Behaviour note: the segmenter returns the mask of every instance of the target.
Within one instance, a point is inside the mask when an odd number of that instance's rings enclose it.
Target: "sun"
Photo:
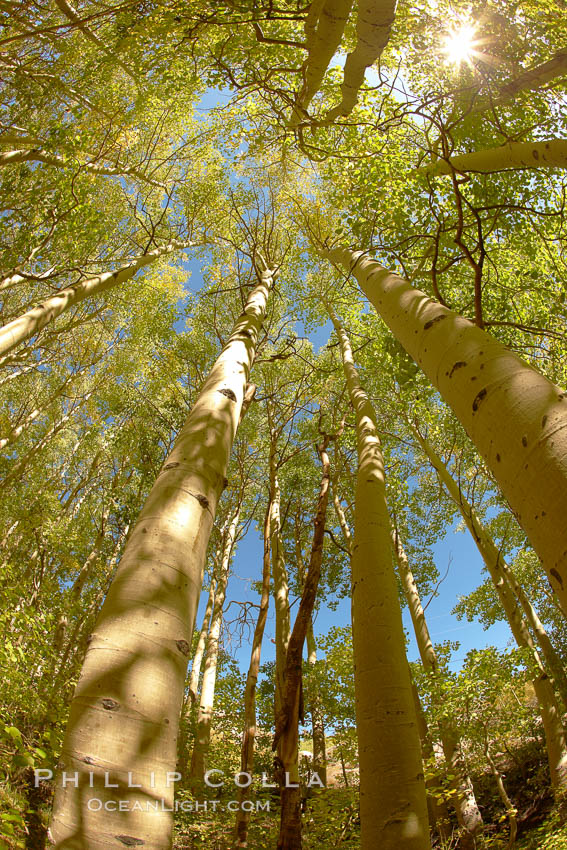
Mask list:
[[[469,24],[463,24],[462,26],[449,32],[444,44],[443,51],[446,55],[446,62],[453,64],[459,67],[463,61],[471,65],[472,59],[476,54],[476,47],[478,43],[476,39],[476,26]]]

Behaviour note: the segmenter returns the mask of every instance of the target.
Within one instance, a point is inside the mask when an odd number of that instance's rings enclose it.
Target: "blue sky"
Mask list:
[[[458,620],[451,612],[460,596],[470,593],[484,580],[481,558],[469,533],[457,531],[455,522],[434,547],[433,552],[438,571],[443,577],[451,560],[448,575],[439,588],[437,596],[429,602],[426,614],[432,638],[437,644],[446,640],[459,641],[460,647],[452,656],[452,668],[457,670],[469,650],[491,645],[501,649],[506,647],[511,637],[508,626],[503,622],[497,622],[486,631],[478,621],[470,623]],[[261,578],[263,545],[258,531],[252,525],[239,544],[234,559],[227,595],[227,620],[235,619],[237,611],[234,602],[258,602],[257,596],[251,589],[251,583]],[[345,625],[350,622],[350,599],[342,599],[335,610],[331,610],[322,599],[315,625],[315,634],[325,634],[332,625]],[[274,660],[275,650],[272,641],[274,630],[274,613],[272,601],[267,623],[265,639],[262,649],[262,662]],[[245,635],[241,646],[227,635],[228,641],[226,647],[235,657],[243,671],[247,669],[249,660],[249,646]],[[316,349],[327,343],[331,323],[308,334],[299,320],[296,327],[298,334],[308,336]],[[202,284],[199,260],[189,259],[183,266],[192,272],[186,288],[196,293]],[[409,614],[404,610],[403,621],[409,638],[408,655],[410,661],[419,659]],[[200,629],[207,594],[203,593],[195,625]],[[183,332],[184,324],[180,323],[179,331]]]
[[[456,531],[456,522],[432,549],[440,575],[444,575],[450,562],[447,578],[442,582],[437,594],[428,605],[426,615],[432,638],[436,644],[447,640],[460,642],[459,648],[452,656],[452,669],[459,669],[467,651],[491,645],[504,649],[511,638],[509,627],[504,622],[497,622],[486,631],[478,621],[460,621],[451,613],[459,596],[468,594],[484,580],[481,558],[469,533]],[[258,603],[257,595],[251,589],[251,583],[261,578],[263,545],[259,532],[252,526],[239,544],[234,558],[227,596],[227,605],[231,601]],[[331,626],[350,624],[350,599],[339,600],[337,610],[331,610],[322,598],[315,624],[315,634],[325,634]],[[262,653],[262,662],[274,660],[275,648],[272,640],[274,633],[274,608],[271,600]],[[236,659],[243,671],[247,669],[249,660],[249,647],[245,637],[240,647],[229,639],[226,648]],[[409,637],[408,657],[411,662],[419,658],[408,610],[403,613],[404,626]],[[200,627],[207,595],[203,593],[196,622]],[[229,621],[237,615],[233,604],[226,615]]]
[[[460,595],[467,595],[483,581],[482,560],[469,533],[457,531],[455,522],[434,547],[433,552],[438,571],[442,577],[451,561],[448,574],[439,588],[438,593],[429,603],[426,612],[432,639],[437,643],[447,640],[458,641],[461,647],[452,656],[452,668],[457,670],[469,649],[491,645],[504,649],[510,639],[510,630],[504,622],[497,622],[486,631],[479,622],[460,621],[451,613]],[[252,525],[239,544],[233,562],[232,572],[227,593],[228,622],[237,616],[236,602],[259,602],[250,585],[261,577],[263,545],[258,531]],[[345,625],[350,622],[350,599],[342,599],[335,610],[331,610],[322,599],[315,624],[315,634],[325,634],[332,625]],[[249,661],[249,646],[245,635],[241,646],[225,632],[226,648],[235,658],[243,671],[247,669]],[[273,601],[268,618],[262,653],[262,662],[274,660],[275,650],[272,640],[274,633]],[[307,334],[302,323],[297,321],[297,333],[308,336],[316,349],[325,344],[329,337],[330,323]],[[194,292],[201,286],[200,261],[191,259],[183,265],[193,273],[187,287]],[[403,619],[409,638],[408,656],[411,661],[419,659],[409,614],[404,610]],[[203,592],[195,626],[200,628],[207,595]]]
[[[451,613],[460,595],[467,595],[483,581],[482,561],[469,532],[457,532],[455,522],[434,547],[433,553],[440,575],[444,575],[450,562],[448,575],[439,588],[437,595],[429,602],[426,614],[432,638],[435,644],[446,640],[459,641],[460,647],[452,656],[452,667],[457,670],[469,650],[490,645],[505,649],[511,637],[508,625],[499,621],[486,630],[477,620],[471,623],[460,621]],[[227,594],[227,621],[237,617],[236,602],[258,602],[257,595],[251,589],[251,583],[261,578],[263,545],[259,532],[252,525],[239,544],[234,559]],[[337,609],[331,610],[322,599],[315,623],[315,634],[325,634],[331,626],[350,624],[350,599],[340,599]],[[231,639],[225,628],[226,649],[235,657],[243,672],[247,669],[249,661],[249,642],[245,634],[239,647],[237,639]],[[262,652],[262,661],[273,661],[275,656],[274,636],[274,609],[271,601]],[[200,107],[204,113],[215,106],[225,104],[229,96],[227,92],[209,90],[201,100]],[[299,321],[296,328],[299,335],[308,336],[316,350],[325,344],[329,338],[330,324],[308,335]],[[419,658],[408,610],[403,613],[404,625],[409,638],[408,657],[411,662]],[[190,260],[183,266],[193,273],[187,288],[194,292],[201,286],[200,264],[198,260]],[[208,593],[203,592],[195,626],[200,627]],[[332,64],[343,65],[345,56],[338,56]],[[374,86],[378,80],[368,79]],[[296,605],[292,611],[292,622],[296,609]]]

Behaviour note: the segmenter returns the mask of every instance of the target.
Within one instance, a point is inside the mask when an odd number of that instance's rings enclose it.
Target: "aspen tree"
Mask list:
[[[55,0],[56,5],[65,16],[91,41],[112,60],[113,64],[119,67],[137,84],[140,82],[135,72],[128,68],[117,55],[117,51],[108,45],[95,34],[92,30],[81,18],[74,7],[65,0]]]
[[[410,427],[419,445],[437,474],[446,491],[457,507],[466,525],[485,564],[499,596],[499,589],[505,584],[504,597],[509,609],[505,613],[508,620],[522,618],[517,608],[517,602],[522,606],[525,620],[522,629],[529,632],[530,626],[541,649],[547,671],[553,675],[557,689],[564,705],[564,711],[567,711],[567,679],[561,659],[552,644],[546,631],[530,601],[505,560],[502,554],[475,510],[465,497],[461,489],[449,471],[446,465],[429,440],[420,431],[417,423],[410,423]]]
[[[276,457],[277,431],[271,427],[270,460],[270,540],[275,610],[275,639],[276,653],[274,711],[276,732],[278,728],[279,719],[286,708],[286,665],[291,634],[288,573],[286,567],[281,527],[280,504],[281,498]],[[284,751],[283,742],[277,741],[278,767],[287,771],[292,783],[299,783],[298,763],[298,748],[292,745],[288,751]],[[289,838],[292,842],[299,835],[299,847],[301,847],[301,830],[300,813],[294,812],[296,817],[293,823],[289,824]],[[288,817],[288,813],[284,805],[284,791],[283,786],[280,792],[282,800],[282,809],[281,818]],[[292,724],[296,705],[288,707],[288,722]],[[288,795],[293,793],[296,789],[288,789]],[[280,825],[280,840],[282,836],[282,829]],[[295,796],[291,802],[297,803]],[[282,786],[285,781],[282,776]]]
[[[312,772],[317,775],[325,788],[327,784],[327,764],[326,745],[325,726],[320,697],[315,689],[310,696],[309,708],[311,715],[313,749]],[[314,634],[312,617],[308,625],[306,637],[307,655],[308,664],[313,668],[317,662],[317,646]]]
[[[514,78],[500,87],[494,95],[482,98],[476,103],[468,114],[474,114],[483,112],[489,109],[506,103],[522,92],[536,89],[567,76],[567,48],[558,51],[549,61],[525,70]]]
[[[72,306],[87,298],[107,291],[111,288],[132,278],[141,269],[163,256],[187,247],[193,243],[174,241],[167,245],[144,254],[113,272],[106,272],[64,288],[49,297],[40,304],[0,328],[0,354],[6,354],[38,332],[54,319]]]
[[[184,702],[183,711],[186,721],[182,724],[178,749],[178,768],[184,780],[188,768],[187,736],[198,694],[201,669],[206,649],[208,659],[209,651],[208,645],[210,628],[216,627],[214,614],[218,614],[218,607],[214,605],[217,598],[217,590],[225,596],[228,572],[223,569],[223,559],[227,541],[227,534],[230,534],[230,517],[225,520],[221,530],[219,543],[214,552],[209,591],[207,602],[192,663],[187,696]],[[240,415],[239,425],[249,406],[255,391],[255,385],[248,384],[245,393]],[[208,686],[211,694],[209,702],[212,711],[215,686],[215,678]],[[242,481],[239,499],[243,499],[244,489],[244,481]],[[218,623],[222,621],[222,605],[221,603]],[[202,711],[202,699],[199,705],[199,716]],[[196,740],[192,751],[194,756],[197,742]],[[205,746],[208,750],[208,739]],[[218,642],[218,636],[213,647]],[[207,678],[211,679],[211,672]],[[217,663],[215,658],[214,669]],[[226,510],[231,509],[230,504]],[[199,721],[197,716],[197,727]]]
[[[26,454],[21,457],[0,482],[4,488],[20,478],[36,455],[58,434],[63,430],[71,418],[76,408],[86,403],[93,393],[89,392],[84,398],[76,402],[67,413],[60,417],[36,443],[30,448]]]
[[[551,59],[537,66],[527,69],[489,94],[479,97],[479,86],[474,86],[463,93],[465,99],[472,106],[461,115],[463,120],[506,104],[520,94],[526,91],[537,89],[547,84],[559,81],[567,75],[567,50],[563,49],[558,51]],[[443,142],[439,139],[433,144],[433,150],[438,154]]]
[[[0,153],[0,167],[17,164],[23,162],[36,162],[58,167],[66,167],[103,176],[133,177],[152,186],[164,189],[165,185],[159,181],[152,179],[134,167],[114,168],[90,162],[80,163],[72,160],[67,161],[60,155],[39,149],[16,149]],[[0,283],[0,288],[6,288],[20,281],[13,279],[2,281],[3,287]]]
[[[495,780],[500,798],[505,808],[510,827],[510,833],[507,848],[511,848],[514,846],[517,834],[517,810],[509,797],[504,784],[502,775],[499,770],[492,756],[487,731],[485,727],[485,746],[484,744],[485,755],[492,774]]]
[[[353,543],[352,534],[343,508],[336,489],[336,475],[332,480],[332,489],[333,503],[335,511],[345,542],[345,546],[350,557],[352,557],[353,547]]]
[[[238,508],[234,514],[223,535],[222,554],[220,561],[217,587],[206,648],[204,669],[200,695],[196,731],[191,763],[191,780],[196,789],[204,779],[206,767],[206,759],[210,744],[220,637],[223,618],[223,610],[233,551],[237,537],[240,509]]]
[[[108,519],[109,512],[109,508],[105,508],[102,515],[98,532],[92,549],[80,570],[71,588],[71,595],[74,600],[77,601],[99,555],[105,540],[105,535],[106,531],[105,527]]]
[[[376,63],[387,44],[395,16],[396,0],[361,0],[358,5],[356,30],[357,34],[357,42],[354,50],[348,54],[345,62],[343,82],[341,86],[342,97],[340,103],[329,111],[325,117],[325,122],[333,122],[337,117],[349,115],[356,104],[359,90],[364,81],[366,69]]]
[[[502,562],[502,571],[508,583],[523,609],[525,618],[538,643],[547,668],[553,676],[554,683],[562,701],[562,713],[567,712],[567,676],[563,663],[535,609],[523,588],[516,578],[512,569],[509,568],[506,562]]]
[[[325,525],[330,478],[330,463],[327,451],[329,438],[327,434],[317,449],[322,463],[322,477],[314,521],[314,528],[310,558],[299,607],[287,648],[280,708],[276,717],[275,732],[272,749],[277,750],[283,774],[280,792],[281,807],[280,828],[277,850],[301,850],[302,845],[301,828],[301,800],[299,786],[298,754],[299,736],[298,723],[303,717],[302,674],[302,658],[305,639],[312,615],[319,583],[323,553]]]
[[[306,39],[306,44],[308,47],[312,45],[314,37],[316,33],[319,20],[324,4],[325,0],[314,0],[310,4],[304,24],[304,31]]]
[[[271,565],[270,550],[270,529],[271,503],[268,499],[263,528],[263,560],[262,585],[259,609],[252,642],[250,661],[244,692],[244,726],[241,749],[240,772],[252,775],[254,758],[256,729],[256,689],[260,666],[262,644],[269,606]],[[235,848],[239,850],[248,847],[248,827],[250,819],[250,812],[242,808],[242,803],[250,798],[249,788],[240,786],[238,796],[240,806],[237,811],[235,831],[236,835]]]
[[[83,93],[79,92],[72,86],[64,82],[59,75],[44,71],[39,74],[27,70],[20,64],[13,62],[7,63],[16,79],[31,80],[39,77],[49,85],[52,93],[57,93],[58,98],[63,94],[63,99],[67,99],[75,104],[79,104],[97,116],[101,116],[107,120],[112,122],[113,118],[106,110],[95,104]],[[0,139],[1,142],[8,140],[10,134],[4,133]],[[38,143],[32,140],[32,144]]]
[[[20,523],[20,520],[15,520],[10,526],[7,530],[4,536],[0,542],[0,549],[4,549],[6,546],[10,537],[17,529]]]
[[[173,785],[166,773],[175,771],[176,739],[183,696],[186,668],[208,543],[219,496],[223,490],[233,440],[274,274],[262,261],[258,281],[193,406],[131,532],[119,566],[95,626],[74,697],[60,761],[60,770],[78,774],[78,787],[57,785],[50,831],[55,848],[101,850],[144,842],[155,850],[169,850],[171,843]],[[132,802],[130,810],[109,813],[89,807],[90,798],[108,800],[117,795]],[[148,810],[147,804],[157,799],[165,802],[159,811]],[[103,787],[105,773],[120,790]],[[128,788],[129,773],[137,787]],[[94,788],[88,787],[92,775]]]
[[[36,407],[16,426],[10,430],[6,437],[0,439],[0,449],[3,449],[15,442],[18,438],[44,411],[40,408]],[[55,397],[49,400],[53,401]]]
[[[451,835],[451,820],[447,804],[442,789],[442,773],[437,771],[426,777],[427,800],[431,830],[437,830],[442,841],[449,842]],[[433,743],[425,714],[417,687],[412,677],[412,691],[422,751],[423,760],[432,764],[437,761]]]
[[[468,320],[453,312],[361,252],[344,247],[336,247],[324,252],[329,259],[354,274],[361,288],[394,335],[424,372],[454,412],[485,461],[540,558],[563,609],[567,613],[567,539],[558,530],[564,527],[563,519],[567,502],[567,395],[505,346]]]
[[[308,55],[304,64],[303,73],[304,83],[296,98],[290,122],[291,127],[297,126],[307,115],[308,106],[320,87],[322,83],[329,64],[340,44],[344,29],[351,10],[353,0],[324,0],[316,26],[312,26],[310,20],[306,28]]]
[[[63,397],[68,397],[66,391],[70,384],[72,384],[76,376],[72,375],[68,375],[63,382],[48,398],[37,403],[26,416],[10,429],[8,434],[0,440],[0,450],[14,443],[22,434],[26,432],[36,419],[45,414],[53,403]]]
[[[508,83],[501,87],[500,92],[500,98],[506,98],[514,96],[517,92],[540,87],[545,84],[559,78],[563,78],[567,76],[567,49],[563,48],[556,53],[551,59],[539,65],[526,70]]]
[[[61,508],[58,515],[58,520],[68,512],[71,521],[75,517],[83,502],[93,488],[96,484],[99,467],[101,460],[101,452],[97,450],[85,475],[80,477],[76,484],[65,499],[61,503]],[[82,489],[82,494],[75,502],[75,500]]]
[[[460,740],[455,727],[444,720],[441,724],[441,739],[446,762],[450,773],[455,777],[452,783],[456,796],[455,808],[459,825],[462,830],[461,843],[464,850],[474,850],[483,831],[483,821],[477,802],[473,786],[462,757]],[[406,598],[423,667],[427,673],[434,676],[438,674],[439,668],[437,657],[430,634],[417,586],[397,529],[394,525],[391,530],[393,550],[404,594]]]
[[[450,175],[453,171],[462,172],[490,173],[511,169],[544,168],[567,168],[567,139],[551,139],[546,141],[514,142],[509,142],[499,147],[462,154],[451,155],[448,160],[441,159],[419,171],[432,175]]]
[[[197,644],[192,663],[191,673],[189,687],[189,699],[192,704],[196,702],[198,693],[198,687],[202,663],[205,651],[215,599],[217,584],[217,572],[219,565],[221,553],[217,553],[217,557],[215,560],[215,570],[211,578],[209,593]]]
[[[312,766],[313,772],[317,774],[325,788],[327,784],[327,767],[325,729],[321,701],[317,689],[312,686],[309,696],[309,710],[311,715],[313,752]],[[295,517],[294,533],[295,539],[295,555],[299,579],[303,590],[306,574],[301,543],[300,526],[301,517],[299,507]],[[309,667],[314,668],[317,662],[317,647],[313,627],[313,616],[311,616],[308,625],[306,635],[307,659]]]
[[[215,571],[211,577],[209,593],[196,648],[193,658],[187,694],[183,702],[182,713],[183,720],[181,721],[177,749],[177,769],[181,776],[181,781],[185,784],[190,763],[188,741],[189,726],[193,715],[193,711],[198,695],[198,687],[202,663],[204,656],[214,602],[216,586],[216,574],[218,567],[218,559],[215,558]]]
[[[107,504],[103,504],[100,522],[96,536],[90,552],[80,569],[70,589],[71,602],[76,605],[80,597],[86,582],[91,576],[94,566],[99,558],[108,532],[107,527],[111,508],[111,504],[115,502],[116,492],[119,486],[123,487],[133,474],[132,470],[124,477],[124,469],[129,460],[125,457],[113,479],[109,494],[105,500]]]
[[[6,384],[8,384],[15,379],[32,371],[37,370],[38,366],[45,365],[45,361],[40,361],[40,364],[34,363],[21,369],[17,372],[13,372],[9,374],[4,378],[0,380],[0,387]]]
[[[420,744],[395,575],[393,571],[389,523],[385,494],[384,465],[373,406],[361,385],[354,363],[350,341],[331,305],[325,305],[337,333],[349,395],[356,415],[358,456],[352,565],[352,601],[355,695],[361,790],[361,847],[365,850],[424,850],[429,847],[427,806]]]
[[[432,447],[422,436],[416,428],[414,433],[448,493],[460,509],[463,518],[473,538],[491,578],[515,640],[519,647],[523,647],[529,650],[537,675],[532,681],[540,709],[544,731],[552,784],[560,803],[567,794],[567,739],[560,710],[551,681],[538,653],[526,622],[502,569],[502,558],[499,551],[485,530],[472,507],[465,498],[444,464]]]
[[[276,430],[271,428],[271,437],[269,467],[270,471],[270,539],[275,609],[276,678],[274,711],[276,716],[281,709],[281,705],[284,682],[285,660],[291,631],[289,605],[289,587],[281,529],[280,506],[281,497],[276,458]]]
[[[88,609],[77,616],[74,627],[67,638],[65,646],[58,659],[55,659],[55,666],[49,677],[45,677],[52,697],[48,702],[47,708],[50,709],[50,704],[58,694],[64,676],[67,672],[70,659],[76,652],[82,636],[92,625],[91,618],[99,609],[106,590],[106,581],[89,605]],[[130,525],[126,524],[120,532],[117,539],[107,567],[107,576],[111,577],[116,566],[121,548],[128,535]],[[49,718],[46,711],[45,724],[47,725]]]

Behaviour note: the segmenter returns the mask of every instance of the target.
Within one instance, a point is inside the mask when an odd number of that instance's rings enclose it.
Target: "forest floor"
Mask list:
[[[356,800],[352,793],[344,789],[321,792],[311,803],[304,817],[303,832],[303,850],[325,850],[337,847],[341,850],[356,850],[360,847]],[[177,820],[173,850],[231,850],[235,814],[224,811],[206,819],[187,816]],[[25,798],[15,793],[0,795],[0,850],[45,850],[45,839],[36,831],[36,839],[26,834],[26,823],[30,815],[26,812]],[[516,850],[567,850],[567,826],[561,826],[553,813],[536,825],[530,826],[520,837],[514,846]],[[275,807],[268,813],[254,813],[250,828],[250,850],[272,850],[276,846],[279,809]],[[508,845],[508,832],[505,821],[492,825],[482,850],[504,850]],[[39,813],[45,831],[49,815],[49,805],[44,805]],[[434,850],[455,850],[456,844],[443,848],[437,844]]]
[[[518,839],[514,847],[518,850],[567,850],[567,826],[561,825],[552,807],[552,799],[548,789],[544,755],[541,746],[533,741],[512,753],[501,757],[501,766],[508,791],[518,812]],[[324,850],[337,847],[341,850],[354,850],[359,847],[358,791],[352,785],[357,773],[353,766],[333,759],[333,752],[330,748],[328,789],[315,792],[305,803],[303,822],[303,850]],[[43,785],[42,799],[32,800],[23,774],[10,785],[0,783],[0,850],[44,850],[50,803],[49,782]],[[206,811],[181,813],[176,814],[174,850],[230,850],[233,845],[235,813],[229,797],[225,795]],[[508,847],[508,825],[502,806],[496,794],[490,773],[473,778],[486,828],[483,850],[503,850]],[[276,793],[265,790],[258,793],[259,810],[252,812],[249,835],[249,846],[255,850],[273,850],[276,844],[279,821],[279,801]],[[437,843],[434,850],[454,850],[458,845],[455,840],[444,847]],[[345,788],[343,779],[345,772],[351,787]],[[35,812],[29,808],[34,804]]]
[[[499,761],[509,794],[518,812],[518,839],[514,846],[518,850],[567,850],[567,826],[562,826],[553,810],[553,800],[549,791],[546,762],[542,743],[532,740],[509,753],[501,754]],[[329,756],[327,789],[316,793],[306,801],[303,823],[303,850],[324,850],[337,847],[341,850],[353,850],[360,847],[357,790],[352,786],[356,784],[358,771],[353,765],[335,760],[332,746],[328,749]],[[188,815],[182,816],[177,822],[175,850],[196,850],[201,847],[210,850],[231,850],[235,815],[223,808],[214,819]],[[497,794],[491,774],[487,772],[473,778],[485,826],[484,850],[503,850],[508,847],[509,830],[505,813]],[[279,821],[279,805],[277,797],[272,795],[270,812],[254,812],[250,823],[249,846],[255,850],[272,850],[276,846]],[[434,844],[434,850],[456,850],[459,842],[455,833],[454,839],[444,846],[439,843]],[[351,787],[344,787],[345,772]],[[305,753],[310,750],[309,744],[305,742]]]

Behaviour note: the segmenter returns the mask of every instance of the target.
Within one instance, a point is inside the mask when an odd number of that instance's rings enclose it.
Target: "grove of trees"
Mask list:
[[[422,850],[429,848],[567,848],[567,345],[567,6],[564,0],[399,0],[227,0],[110,0],[5,0],[1,7],[0,236],[0,663],[0,849],[219,848]],[[470,538],[484,567],[477,588],[446,601],[459,617],[486,627],[500,621],[509,628],[506,647],[480,645],[461,658],[448,634],[435,643],[428,605],[446,591],[436,546],[456,529]],[[238,574],[249,551],[246,594]]]

